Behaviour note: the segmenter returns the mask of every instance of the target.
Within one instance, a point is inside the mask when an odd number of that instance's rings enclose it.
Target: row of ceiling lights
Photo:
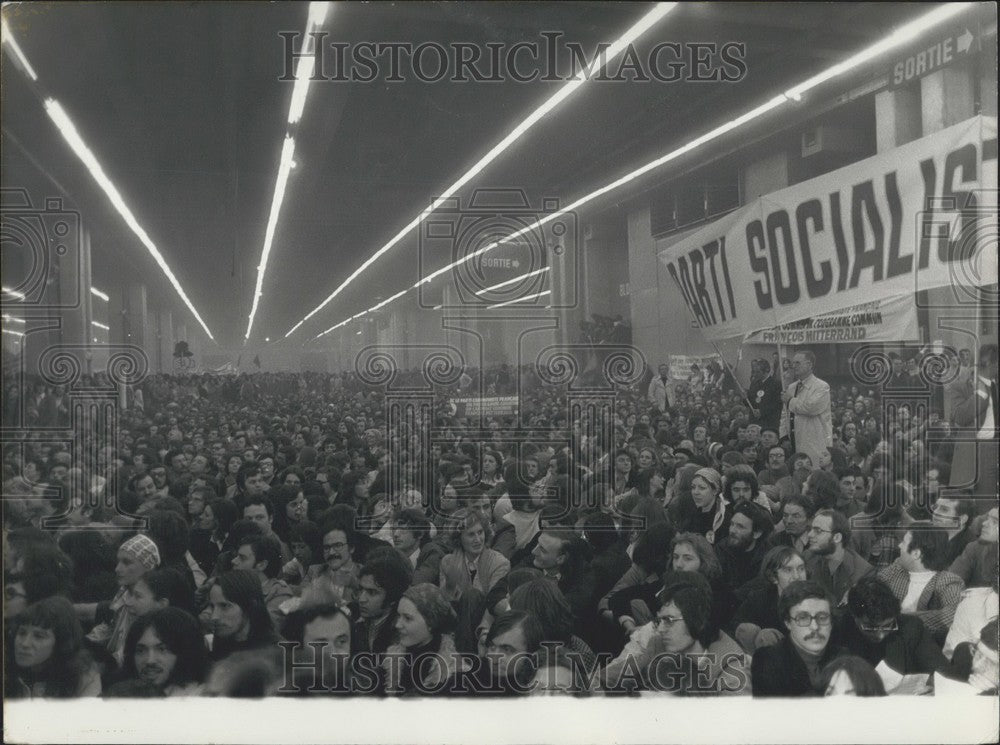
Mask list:
[[[371,307],[339,322],[317,335],[317,339],[365,315],[376,311],[451,270],[521,236],[537,229],[565,214],[570,213],[642,176],[679,158],[787,103],[801,101],[803,94],[828,81],[851,71],[885,53],[909,43],[930,29],[945,22],[970,8],[974,3],[954,3],[941,6],[900,27],[875,44],[811,77],[743,114],[578,199],[560,210],[549,213],[541,219],[504,238],[486,245],[420,279],[410,287]],[[289,334],[310,317],[306,316]]]
[[[368,309],[353,315],[318,334],[318,338],[360,317],[380,309],[456,267],[544,225],[746,124],[790,101],[800,101],[804,93],[916,38],[927,30],[948,20],[969,8],[972,3],[955,3],[938,7],[900,28],[877,43],[776,96],[757,107],[578,199],[561,210],[550,213],[535,223],[443,267]],[[340,294],[366,270],[507,149],[603,66],[613,61],[632,43],[674,8],[677,3],[659,3],[611,46],[605,55],[597,55],[589,69],[568,82],[489,151],[427,208],[407,224],[386,244],[376,251],[323,301],[285,334],[286,339]],[[314,64],[312,32],[320,28],[326,19],[330,3],[314,2],[310,4],[304,40],[304,55],[298,58],[288,118],[289,129],[283,144],[279,167],[245,339],[249,340],[259,303],[274,235],[290,172],[294,165],[294,139],[292,129],[302,117]],[[210,338],[215,339],[156,246],[134,216],[63,108],[54,98],[42,96],[46,111],[76,155],[80,158],[121,216],[150,253],[180,297]],[[3,20],[2,45],[38,91],[38,76]]]

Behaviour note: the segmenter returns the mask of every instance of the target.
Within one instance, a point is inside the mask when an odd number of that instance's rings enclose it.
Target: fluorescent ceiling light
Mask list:
[[[2,43],[8,48],[22,68],[32,81],[37,81],[38,77],[11,33],[7,23],[6,19],[2,19],[2,32],[0,32],[2,36]]]
[[[882,40],[800,84],[795,86],[728,122],[715,128],[680,147],[640,167],[612,182],[580,198],[560,210],[548,214],[542,219],[490,244],[419,279],[407,290],[410,291],[430,282],[458,266],[540,227],[564,214],[571,212],[608,193],[748,123],[770,111],[789,102],[801,100],[801,93],[862,64],[885,52],[907,43],[937,25],[970,8],[974,3],[956,3],[939,7],[904,25]],[[324,334],[348,323],[368,311],[363,311],[329,328]]]
[[[883,39],[840,63],[833,66],[787,91],[784,95],[793,100],[799,100],[803,93],[831,79],[854,69],[880,55],[909,43],[928,30],[972,7],[973,3],[950,3],[938,7],[893,32]]]
[[[210,338],[214,340],[212,333],[195,308],[158,249],[146,233],[124,201],[114,184],[106,174],[96,157],[83,140],[71,119],[56,99],[49,98],[44,100],[44,107],[64,138],[78,157],[84,162],[92,176],[105,193],[115,208],[146,248],[188,308]],[[27,74],[35,81],[37,76],[18,46],[5,22],[3,28],[3,41],[6,48],[11,49],[23,64]],[[25,295],[12,291],[7,292],[23,299]]]
[[[503,153],[527,131],[604,66],[622,54],[626,48],[674,8],[678,3],[657,3],[650,11],[606,50],[606,54],[596,55],[590,66],[565,83],[558,91],[534,111],[502,140],[492,148],[428,207],[408,223],[387,243],[373,254],[350,275],[319,305],[309,313],[285,334],[286,338],[333,300],[370,266],[423,222],[436,210]]]
[[[6,334],[12,335],[20,338],[26,335],[22,332],[6,329],[2,329],[2,332]]]
[[[22,293],[7,287],[2,287],[2,292],[3,292],[19,299],[24,299],[27,297]]]
[[[278,218],[285,193],[295,146],[294,139],[287,134],[283,145],[277,180],[271,206],[270,214],[266,228],[264,244],[261,259],[258,270],[254,295],[245,336],[245,340],[249,339],[262,291],[263,282],[276,228]]]
[[[24,319],[11,316],[8,314],[3,314],[2,318],[6,321],[16,323],[22,324],[26,324],[26,320]]]
[[[283,145],[261,257],[258,267],[254,293],[245,336],[245,342],[249,340],[262,293],[262,289],[277,223],[287,186],[290,170],[298,166],[294,158],[295,143],[290,129],[301,120],[315,64],[315,39],[313,34],[325,22],[330,6],[329,2],[311,2],[309,8],[307,22],[300,51],[308,56],[297,58],[295,68],[295,81],[287,120],[289,127]]]
[[[215,339],[156,246],[125,203],[117,188],[104,171],[96,157],[83,140],[69,116],[57,101],[51,98],[44,101],[45,109],[67,142],[76,154],[86,165],[92,176],[108,197],[112,204],[145,247],[159,266],[175,290],[209,337]]]
[[[495,290],[545,272],[549,271],[551,267],[544,267],[544,268],[527,273],[478,291],[473,294],[482,295]]]
[[[110,326],[104,324],[97,321],[91,320],[91,324],[96,327],[105,330],[110,331]]]
[[[496,309],[531,300],[551,295],[551,289],[538,293],[507,301],[486,307],[488,310]]]
[[[307,23],[300,52],[306,56],[296,58],[295,81],[288,119],[288,124],[297,124],[302,115],[315,65],[315,38],[312,34],[324,23],[330,4],[326,2],[314,2],[310,4]]]
[[[93,295],[97,297],[106,302],[110,300],[109,296],[105,293],[97,289],[98,288],[91,287],[90,290]]]

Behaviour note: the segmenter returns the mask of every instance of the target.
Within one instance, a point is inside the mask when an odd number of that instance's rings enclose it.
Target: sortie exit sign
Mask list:
[[[905,57],[899,58],[891,64],[889,87],[898,87],[920,78],[937,70],[942,69],[978,50],[977,36],[966,27],[959,27],[942,36],[930,37],[918,46],[912,47]]]

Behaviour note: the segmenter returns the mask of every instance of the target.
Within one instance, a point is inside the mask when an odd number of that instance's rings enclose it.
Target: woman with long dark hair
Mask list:
[[[72,605],[65,597],[53,596],[34,603],[15,619],[8,637],[9,641],[5,663],[5,696],[11,698],[69,698],[99,696],[101,692],[101,679],[97,666],[83,645],[83,632]]]
[[[206,504],[192,532],[191,539],[191,553],[202,570],[211,576],[217,560],[226,543],[230,531],[233,525],[240,517],[239,510],[233,502],[227,499],[216,499]]]
[[[220,498],[231,500],[238,491],[237,475],[243,464],[243,458],[239,455],[234,454],[227,457],[225,461],[225,469],[220,475],[217,484],[217,492]]]
[[[871,665],[860,657],[847,655],[836,658],[826,665],[822,671],[822,682],[820,687],[825,691],[825,696],[848,695],[864,697],[881,696],[887,695],[882,679]]]

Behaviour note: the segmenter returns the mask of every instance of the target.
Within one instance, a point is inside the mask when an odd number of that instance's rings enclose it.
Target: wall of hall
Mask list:
[[[818,113],[814,118],[789,123],[787,127],[725,156],[721,167],[739,176],[741,206],[780,189],[899,146],[979,114],[997,116],[997,74],[995,25],[982,41],[982,52],[895,89],[868,83],[832,101],[813,101]],[[660,186],[632,199],[627,209],[627,230],[630,315],[634,342],[649,360],[663,361],[671,354],[710,354],[719,350],[744,383],[749,379],[749,362],[758,356],[771,360],[775,346],[746,345],[740,354],[738,338],[715,349],[705,341],[669,276],[660,270],[657,254],[708,224],[704,221],[691,228],[654,235],[652,211],[662,209]],[[977,308],[964,301],[959,308],[949,287],[915,296],[923,338],[911,348],[936,341],[958,348],[997,339],[996,305]],[[828,125],[853,127],[859,144],[857,151],[823,163],[806,159],[800,151],[801,135],[806,127]],[[846,374],[854,344],[809,346],[832,372]],[[720,169],[718,161],[710,167]]]

